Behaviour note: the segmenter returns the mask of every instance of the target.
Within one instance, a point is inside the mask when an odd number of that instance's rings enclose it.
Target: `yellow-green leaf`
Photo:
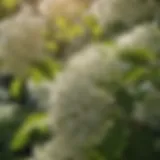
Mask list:
[[[22,125],[16,133],[12,141],[11,142],[10,146],[12,150],[17,150],[21,148],[27,144],[30,138],[30,136],[32,132],[34,129],[38,129],[39,131],[44,133],[48,132],[48,121],[47,117],[45,113],[34,113],[30,115]]]
[[[2,2],[1,2],[4,7],[8,9],[13,9],[17,4],[19,0],[2,0]]]
[[[36,68],[32,68],[31,71],[31,78],[34,82],[38,84],[44,80],[45,78],[41,71],[40,70]]]
[[[17,78],[14,80],[13,81],[11,84],[9,91],[10,95],[17,98],[18,96],[19,98],[21,88],[23,81],[22,79],[18,78]]]

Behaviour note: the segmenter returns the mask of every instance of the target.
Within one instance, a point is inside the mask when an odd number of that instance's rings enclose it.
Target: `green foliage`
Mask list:
[[[133,90],[135,94],[138,94],[140,92],[142,92],[142,90],[140,91],[141,86],[147,81],[157,88],[155,83],[159,78],[159,73],[158,75],[159,70],[158,63],[158,54],[155,53],[151,51],[142,50],[140,49],[136,50],[132,49],[133,50],[125,50],[124,54],[122,55],[122,59],[128,63],[128,69],[124,75],[123,79],[122,80],[123,85],[127,87],[130,86],[130,90],[131,88],[133,93]],[[138,97],[136,96],[135,96],[136,98]]]
[[[11,15],[17,11],[19,5],[21,0],[1,0],[0,3],[0,18],[4,18],[9,15]]]
[[[116,103],[120,108],[120,118],[118,113],[117,118],[114,122],[114,124],[111,130],[107,131],[106,135],[101,144],[97,145],[92,149],[88,151],[89,156],[88,160],[141,160],[152,160],[150,159],[158,160],[160,156],[160,152],[156,150],[154,145],[158,138],[155,134],[156,130],[158,130],[157,136],[159,133],[160,116],[159,107],[159,96],[160,87],[159,89],[160,76],[159,59],[158,54],[152,51],[143,49],[138,49],[122,49],[122,55],[120,55],[120,59],[126,67],[124,71],[122,68],[122,78],[111,82],[109,86],[115,95],[116,99]],[[151,122],[152,118],[158,122],[158,127],[154,130],[149,124],[145,123],[145,120],[141,122],[133,121],[132,116],[135,107],[137,103],[141,103],[143,107],[147,109],[147,114],[151,114],[147,117],[153,117],[147,121]],[[98,85],[104,90],[106,89],[108,92],[108,86],[109,85],[105,86],[105,80]],[[146,82],[150,84],[150,86],[145,88],[144,85]],[[115,47],[110,42],[108,46]]]
[[[59,72],[61,68],[61,66],[58,61],[56,61],[50,57],[51,58],[46,58],[43,62],[35,64],[34,64],[33,68],[32,66],[29,74],[29,78],[30,76],[32,80],[33,78],[33,81],[38,82],[40,82],[45,79],[51,79],[55,77],[58,71]]]
[[[9,91],[10,95],[15,98],[19,98],[21,93],[21,89],[23,85],[23,79],[17,78],[15,78],[12,82],[10,86]]]
[[[19,99],[21,96],[21,91],[22,91],[26,81],[27,81],[28,77],[29,78],[34,81],[37,85],[38,84],[44,81],[49,79],[53,79],[59,71],[60,71],[61,67],[59,63],[53,60],[50,58],[46,59],[41,63],[34,64],[34,66],[32,66],[27,77],[18,77],[14,78],[14,79],[11,84],[9,88],[9,92],[10,96],[14,98],[15,99]]]
[[[38,131],[40,138],[45,137],[46,134],[47,136],[49,131],[48,128],[47,121],[47,117],[45,113],[32,113],[34,114],[30,114],[19,129],[18,130],[13,138],[13,140],[11,142],[11,149],[14,151],[20,150],[24,148],[26,146],[33,140],[34,142],[36,141],[35,139],[31,139],[31,135],[33,135],[34,131]],[[38,139],[38,137],[33,137],[36,138]],[[31,143],[33,143],[32,141]]]
[[[95,40],[99,39],[103,34],[103,30],[99,24],[97,23],[96,19],[92,16],[86,16],[88,17],[84,17],[84,23],[91,33],[91,37]]]
[[[158,54],[152,51],[139,48],[140,49],[126,49],[122,50],[123,54],[120,58],[128,67],[123,73],[122,79],[115,80],[112,84],[117,104],[121,107],[125,119],[118,118],[114,121],[115,123],[108,134],[107,133],[101,144],[98,145],[94,148],[88,151],[89,156],[89,160],[160,160],[160,154],[155,152],[154,143],[157,137],[154,135],[154,131],[150,127],[136,123],[132,123],[130,117],[134,108],[134,104],[152,98],[152,96],[147,94],[153,89],[156,89],[159,93],[160,89],[160,79],[159,56]],[[63,54],[65,50],[74,40],[83,37],[87,32],[87,34],[91,41],[98,41],[104,34],[102,29],[98,24],[93,17],[86,17],[79,23],[72,22],[59,16],[56,20],[56,24],[48,24],[48,32],[45,33],[46,39],[46,50],[49,52],[54,53],[50,59],[46,59],[42,63],[34,64],[31,68],[27,77],[19,78],[21,77],[16,77],[11,86],[9,91],[11,96],[17,98],[21,97],[21,89],[24,83],[24,79],[31,78],[34,82],[39,83],[48,79],[54,78],[61,67],[57,60],[51,59],[57,54]],[[8,112],[3,113],[7,118],[0,118],[0,159],[13,160],[24,159],[24,157],[29,156],[29,154],[21,155],[20,156],[14,153],[20,152],[28,147],[32,149],[35,144],[46,141],[51,136],[48,127],[48,120],[46,113],[32,112],[24,108],[21,110],[16,111],[9,115]],[[2,0],[0,3],[0,18],[4,17],[14,12],[19,2],[18,0]],[[112,28],[117,32],[125,27],[118,21]],[[147,82],[151,83],[153,88],[145,89],[142,86]],[[113,42],[105,42],[106,46],[116,47]],[[101,84],[105,91],[105,87],[105,84]],[[157,103],[155,99],[153,102]],[[156,98],[155,94],[153,98]],[[118,83],[114,82],[118,81]]]
[[[19,0],[1,0],[1,5],[2,5],[7,9],[11,9],[15,8]]]
[[[143,160],[141,159],[148,160],[152,160],[150,159],[158,160],[159,158],[158,153],[157,156],[155,150],[154,146],[154,142],[156,139],[156,138],[153,131],[147,126],[139,124],[133,124],[133,123],[129,125],[131,132],[129,137],[128,140],[128,144],[126,146],[125,150],[123,152],[122,158],[120,159],[129,160]]]
[[[127,125],[125,121],[120,121],[122,120],[118,119],[113,127],[110,131],[106,136],[102,143],[98,148],[103,156],[106,158],[104,159],[115,160],[121,159],[123,152],[128,143],[128,139],[130,134],[130,130],[127,127]]]
[[[5,115],[5,118],[1,119],[0,122],[0,155],[0,159],[13,160],[17,160],[18,158],[12,150],[11,151],[10,144],[13,138],[13,135],[16,134],[17,130],[23,122],[27,116],[29,113],[30,115],[30,111],[26,109],[21,110],[19,107],[12,104],[9,104],[8,106],[4,104],[4,105],[0,107],[2,107],[1,109],[1,117]],[[7,115],[6,110],[11,110],[9,111],[13,114],[8,114]],[[3,108],[4,111],[2,113],[2,108]]]
[[[148,92],[151,92],[154,88],[159,91],[160,91],[155,82],[160,82],[159,72],[160,70],[159,66],[157,64],[159,63],[158,54],[148,50],[140,49],[124,50],[124,54],[122,54],[122,59],[127,63],[128,67],[120,83],[120,87],[116,93],[117,100],[117,104],[124,108],[128,116],[132,112],[136,103],[141,102],[147,108],[147,104],[143,103],[147,100],[145,99],[151,98],[151,94],[148,98]],[[106,159],[125,159],[129,160],[148,159],[148,160],[152,159],[156,159],[160,156],[157,153],[157,157],[155,153],[154,143],[156,138],[152,129],[148,126],[137,124],[130,123],[130,119],[126,118],[122,123],[118,119],[118,125],[114,127],[116,128],[115,134],[111,132],[111,137],[108,137],[104,144],[108,146],[103,153],[106,153]],[[117,150],[111,146],[114,146],[114,142],[116,142],[115,146],[117,147],[120,145],[120,149],[118,157],[115,158]],[[155,108],[153,107],[157,107],[157,111],[159,112],[158,106],[152,102],[151,106],[149,105],[151,113]],[[147,82],[151,84],[153,88],[144,88],[143,85]],[[121,132],[118,128],[122,130],[122,134],[127,128],[129,134],[121,136]],[[160,117],[157,113],[157,122]],[[155,119],[156,116],[152,115]],[[126,121],[128,124],[125,125]],[[159,94],[159,92],[156,93]]]
[[[150,64],[155,61],[157,57],[156,58],[156,53],[153,52],[148,50],[139,48],[140,49],[124,49],[123,57],[122,57],[123,59],[128,61],[132,63],[134,66],[138,65],[142,66],[142,65],[144,66],[146,64]]]
[[[69,19],[62,17],[57,17],[53,24],[52,23],[48,24],[48,32],[47,32],[44,34],[46,38],[46,49],[50,52],[55,56],[61,53],[61,54],[65,54],[63,52],[68,46],[72,45],[72,43],[78,39],[80,39],[86,35],[86,34],[89,35],[85,38],[89,38],[90,41],[95,41],[99,40],[102,35],[103,35],[103,31],[99,24],[97,23],[96,19],[92,16],[85,16],[82,20],[78,22],[70,21]]]

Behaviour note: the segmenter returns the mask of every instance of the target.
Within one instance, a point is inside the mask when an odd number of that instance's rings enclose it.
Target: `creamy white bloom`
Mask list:
[[[43,160],[45,156],[45,160],[64,160],[68,159],[85,160],[87,159],[87,153],[86,149],[93,147],[96,144],[100,143],[104,136],[114,124],[114,119],[111,115],[122,109],[115,102],[114,89],[115,85],[112,85],[113,80],[118,82],[123,75],[125,68],[124,69],[125,62],[121,61],[119,58],[122,49],[132,46],[132,45],[138,48],[142,46],[155,51],[160,47],[152,43],[152,39],[156,39],[156,42],[160,44],[160,35],[155,34],[155,31],[158,32],[158,27],[150,25],[142,25],[134,29],[127,35],[118,38],[117,43],[122,45],[119,45],[115,48],[111,46],[110,47],[100,44],[89,45],[70,60],[65,70],[57,76],[57,78],[53,84],[50,91],[50,98],[49,100],[51,105],[49,109],[49,122],[54,134],[53,139],[44,147],[44,151],[39,154],[35,154],[35,160]],[[159,122],[160,117],[159,110],[158,111],[151,112],[144,107],[141,111],[143,114],[144,121],[148,122],[153,120]],[[143,40],[137,45],[137,38]],[[128,41],[124,41],[124,37],[130,37]],[[157,101],[156,102],[153,108],[157,110]],[[101,87],[101,82],[105,84],[105,88]],[[137,112],[137,106],[135,106],[135,112]],[[145,40],[146,35],[150,35]],[[155,99],[159,102],[159,97]]]

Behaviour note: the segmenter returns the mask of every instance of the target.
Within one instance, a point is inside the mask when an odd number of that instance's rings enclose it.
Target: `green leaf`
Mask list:
[[[34,82],[38,84],[42,82],[45,78],[41,71],[40,70],[36,68],[32,68],[31,71],[31,78]]]
[[[96,38],[100,37],[101,36],[103,32],[102,28],[98,25],[97,25],[93,27],[92,26],[92,30],[91,28],[93,36]]]
[[[34,68],[32,68],[30,73],[31,79],[32,79],[37,83],[39,83],[43,81],[44,80],[48,79],[53,78],[60,69],[60,64],[56,61],[54,61],[54,60],[50,58],[46,58],[44,61],[36,64],[34,64]]]
[[[127,123],[124,121],[119,119],[118,118],[116,123],[110,131],[109,134],[108,132],[102,143],[98,148],[101,153],[107,158],[105,159],[111,160],[115,160],[120,159],[121,156],[125,148],[128,143],[128,139],[130,135],[130,132],[128,128],[127,127]]]
[[[85,30],[83,27],[83,26],[76,24],[74,25],[72,25],[70,29],[67,29],[70,31],[69,35],[68,35],[70,40],[74,40],[73,39],[84,34]]]
[[[149,71],[145,68],[140,67],[136,67],[134,68],[125,75],[123,81],[125,84],[132,84],[139,81],[145,77],[148,72]]]
[[[85,16],[84,18],[84,22],[87,26],[92,28],[93,26],[97,25],[97,22],[94,16]]]
[[[16,7],[17,4],[19,0],[2,0],[1,2],[4,7],[8,9],[14,9],[12,8]]]
[[[104,156],[98,151],[95,149],[91,149],[93,150],[89,150],[88,153],[89,160],[106,160]]]
[[[14,80],[13,81],[11,84],[9,91],[10,95],[16,98],[18,98],[20,95],[21,88],[23,84],[23,80],[19,78],[17,78]]]
[[[33,131],[34,130],[38,130],[39,132],[46,133],[48,132],[48,127],[47,123],[48,123],[46,114],[44,113],[34,113],[30,115],[29,116],[19,129],[16,133],[12,140],[10,145],[12,150],[16,151],[17,150],[18,150],[22,148],[29,142],[31,134]]]
[[[152,53],[152,51],[147,50],[140,48],[138,49],[126,49],[121,52],[123,52],[122,57],[122,59],[126,60],[136,65],[140,65],[140,66],[152,63],[153,62],[155,62],[156,58],[156,54]]]
[[[66,18],[62,17],[58,17],[58,19],[57,17],[55,22],[57,26],[57,27],[63,30],[67,28],[68,28],[68,20]]]
[[[46,44],[47,51],[48,50],[53,53],[53,52],[57,52],[59,48],[57,43],[53,41],[47,41]]]

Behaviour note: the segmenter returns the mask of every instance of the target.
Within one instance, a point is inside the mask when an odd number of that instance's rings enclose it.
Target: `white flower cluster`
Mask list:
[[[33,14],[30,7],[26,6],[16,14],[11,17],[7,18],[0,22],[0,66],[1,72],[9,73],[17,75],[25,75],[28,69],[28,66],[36,61],[40,61],[41,60],[46,56],[44,50],[44,40],[42,37],[42,33],[44,29],[44,19],[39,16]]]
[[[160,49],[160,34],[158,26],[154,23],[154,19],[158,14],[159,5],[158,1],[150,0],[146,1],[140,0],[132,0],[128,1],[124,0],[100,0],[94,2],[92,10],[98,18],[100,23],[108,29],[107,32],[111,32],[111,36],[115,34],[110,31],[110,26],[117,25],[123,25],[129,30],[121,30],[120,34],[113,39],[117,47],[111,46],[107,46],[101,43],[95,44],[90,44],[80,51],[75,53],[75,55],[69,61],[65,69],[57,77],[50,89],[49,106],[48,110],[50,127],[52,128],[53,134],[53,138],[44,146],[35,148],[35,152],[32,158],[34,160],[84,160],[88,160],[88,156],[87,154],[88,148],[94,147],[94,145],[99,144],[109,130],[114,124],[114,118],[111,116],[120,112],[120,106],[115,101],[114,90],[115,85],[111,82],[117,82],[121,79],[126,68],[123,66],[126,66],[125,62],[120,60],[121,54],[123,49],[139,49],[139,48],[152,50],[154,52],[158,52]],[[158,91],[153,90],[151,94],[156,96],[147,95],[151,98],[147,98],[142,105],[142,103],[136,104],[132,117],[138,120],[149,123],[149,125],[160,126],[160,111],[157,104],[160,102],[160,95]],[[153,109],[144,107],[142,107],[152,104]],[[151,89],[147,91],[150,93]],[[104,84],[105,90],[103,87]]]
[[[87,150],[97,144],[99,144],[109,130],[114,124],[114,120],[113,115],[119,113],[120,107],[115,101],[114,91],[115,87],[113,82],[118,83],[125,71],[125,62],[120,59],[123,48],[144,48],[158,52],[160,48],[160,36],[159,29],[156,24],[153,23],[155,17],[157,18],[159,11],[159,2],[155,0],[100,0],[94,2],[90,12],[98,17],[99,23],[105,27],[107,33],[109,33],[114,36],[116,30],[112,30],[112,27],[121,26],[128,29],[127,31],[123,30],[120,30],[120,36],[116,36],[114,40],[117,47],[104,45],[100,43],[96,44],[90,44],[70,58],[66,68],[57,77],[50,88],[49,105],[48,112],[50,121],[50,125],[53,131],[53,139],[45,146],[35,151],[33,159],[38,160],[88,160]],[[2,67],[4,64],[4,70],[15,73],[13,72],[23,73],[28,64],[44,56],[44,40],[41,34],[41,29],[45,28],[46,22],[45,16],[38,16],[34,17],[27,9],[26,11],[21,13],[2,23],[0,27],[0,34],[2,35],[0,41],[0,57],[2,60]],[[143,121],[147,121],[153,120],[156,125],[160,118],[158,104],[159,100],[159,92],[156,92],[157,98],[146,100],[147,104],[151,103],[158,111],[150,112],[149,108],[147,112],[142,106],[142,110],[145,120]],[[156,104],[152,103],[152,102],[156,100]],[[151,117],[156,117],[156,119]]]
[[[49,15],[50,11],[54,10],[59,6],[62,12],[65,12],[65,9],[71,10],[77,8],[75,7],[77,4],[77,7],[84,6],[87,4],[87,12],[97,17],[98,22],[103,25],[105,29],[108,34],[114,35],[115,30],[112,31],[111,28],[113,28],[117,25],[121,25],[125,27],[134,26],[134,24],[150,19],[154,19],[154,17],[158,15],[159,11],[159,2],[155,0],[149,0],[145,1],[141,0],[132,0],[128,1],[124,0],[87,0],[83,1],[75,0],[47,0],[43,1],[33,0],[34,1],[29,1],[23,5],[22,9],[15,15],[8,18],[0,22],[0,57],[1,71],[8,72],[21,75],[25,73],[28,68],[28,66],[36,61],[41,61],[46,55],[45,51],[44,46],[45,45],[43,32],[46,28],[46,22],[48,25],[48,18],[53,15]],[[87,37],[83,35],[82,41],[85,45]],[[39,10],[39,14],[33,10],[35,9]]]
[[[101,44],[95,44],[87,46],[84,50],[80,51],[77,56],[73,57],[69,62],[65,70],[57,76],[57,78],[50,91],[50,104],[52,104],[49,109],[50,125],[54,133],[54,137],[45,148],[44,151],[35,152],[35,159],[43,160],[45,156],[45,160],[66,160],[70,159],[83,160],[87,160],[87,148],[92,147],[96,144],[100,143],[111,126],[115,124],[112,115],[119,111],[120,107],[115,102],[115,97],[113,93],[114,89],[113,80],[119,81],[125,70],[122,66],[124,66],[126,62],[122,62],[119,58],[121,54],[121,49],[125,48],[129,48],[133,46],[136,48],[144,47],[157,52],[160,42],[160,36],[158,28],[154,25],[146,24],[135,28],[129,33],[127,33],[117,39],[117,48],[108,47]],[[151,108],[146,111],[145,107],[141,110],[144,115],[144,121],[153,121],[159,122],[160,118],[159,109],[157,104],[160,102],[159,98],[155,98],[158,100],[154,103],[149,99],[155,109],[152,113]],[[101,88],[98,84],[101,84],[101,82],[105,83],[105,89]],[[156,40],[156,44],[152,43],[152,40]],[[136,105],[134,113],[138,111]],[[159,97],[160,94],[156,92],[157,97]],[[150,104],[147,100],[146,104]]]

